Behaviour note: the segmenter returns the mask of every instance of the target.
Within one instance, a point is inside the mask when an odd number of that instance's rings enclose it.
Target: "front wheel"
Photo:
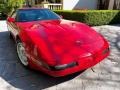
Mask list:
[[[27,67],[29,63],[28,62],[28,58],[27,58],[25,49],[22,43],[23,42],[18,41],[20,42],[17,42],[17,53],[20,60],[23,65]]]

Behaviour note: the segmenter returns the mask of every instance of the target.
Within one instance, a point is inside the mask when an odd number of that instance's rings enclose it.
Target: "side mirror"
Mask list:
[[[10,22],[15,22],[15,19],[10,17],[8,17],[7,21]]]
[[[58,15],[62,18],[63,20],[63,16],[62,15]]]

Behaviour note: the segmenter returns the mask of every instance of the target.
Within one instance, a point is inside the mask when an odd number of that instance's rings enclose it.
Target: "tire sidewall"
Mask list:
[[[16,41],[16,52],[17,52],[17,55],[21,64],[22,64],[24,67],[28,67],[29,66],[29,61],[27,65],[23,64],[22,61],[20,60],[19,53],[18,53],[18,44],[22,44],[24,46],[22,42],[19,40]],[[28,61],[28,57],[26,55],[27,61]],[[25,47],[24,48],[25,48]]]

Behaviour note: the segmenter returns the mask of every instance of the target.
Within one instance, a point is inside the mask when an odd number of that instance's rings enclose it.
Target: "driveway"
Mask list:
[[[26,69],[21,65],[19,61],[16,53],[15,46],[13,41],[9,39],[7,28],[5,21],[0,21],[0,90],[120,90],[120,25],[108,25],[96,27],[92,27],[96,29],[97,33],[98,32],[105,36],[106,40],[107,38],[110,44],[111,54],[107,59],[106,59],[99,64],[94,67],[93,66],[94,73],[91,69],[85,70],[87,71],[77,73],[66,77],[58,78],[54,78],[37,71]]]

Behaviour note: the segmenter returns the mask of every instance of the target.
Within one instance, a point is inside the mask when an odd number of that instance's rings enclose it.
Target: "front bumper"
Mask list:
[[[45,73],[54,77],[60,77],[68,75],[81,71],[89,68],[95,65],[100,62],[110,54],[109,48],[106,52],[106,49],[104,53],[103,50],[99,51],[99,53],[97,53],[93,56],[95,57],[90,58],[92,57],[86,57],[81,59],[77,62],[78,64],[76,66],[64,69],[65,70],[57,70],[59,71],[53,70],[49,70],[39,66],[39,67],[36,68],[39,70],[45,72]]]

